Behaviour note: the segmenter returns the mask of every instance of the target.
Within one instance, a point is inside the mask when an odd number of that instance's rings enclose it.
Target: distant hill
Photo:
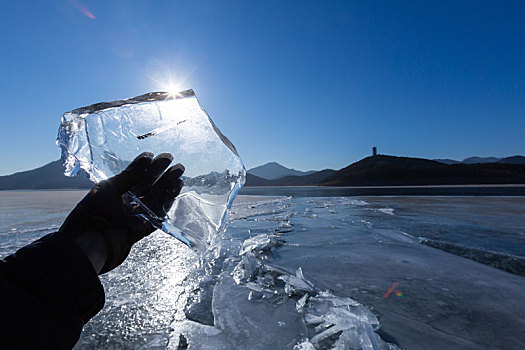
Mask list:
[[[456,160],[450,159],[432,159],[435,161],[441,163],[451,165],[449,164],[454,164],[461,163],[461,162]]]
[[[247,174],[245,186],[301,186],[316,185],[320,183],[335,173],[337,171],[329,169],[326,169],[321,171],[315,172],[312,174],[300,176],[288,176],[281,178],[273,180],[268,180],[260,178],[250,174]]]
[[[460,163],[446,164],[436,161],[427,159],[379,155],[365,158],[338,171],[328,169],[305,176],[288,176],[273,180],[267,180],[248,174],[246,186],[294,186],[315,185],[338,186],[398,186],[421,185],[502,184],[518,184],[525,183],[525,165],[520,163],[525,157],[519,156],[505,158],[496,163],[478,163],[468,164]]]
[[[426,159],[379,155],[365,158],[338,171],[320,183],[321,185],[340,186],[358,186],[369,185],[373,186],[394,185],[432,185],[455,184],[512,184],[525,183],[525,165],[496,163],[472,164],[453,164],[449,165]]]
[[[407,183],[414,184],[419,184],[422,178],[426,178],[433,171],[445,169],[451,166],[431,160],[417,158],[399,157],[379,155],[367,157],[338,171],[324,181],[323,184],[330,185],[402,185]]]
[[[515,155],[517,156],[513,156],[504,158],[488,157],[472,157],[466,158],[462,161],[459,161],[451,159],[435,159],[433,160],[444,164],[456,164],[460,163],[469,164],[494,163],[513,164],[525,164],[525,156]]]
[[[4,176],[0,176],[0,190],[29,189],[87,189],[92,187],[93,183],[87,178],[87,174],[81,172],[78,176],[72,177],[67,177],[63,174],[64,168],[61,161],[57,160],[35,169],[27,171],[15,173],[11,175]]]
[[[489,163],[494,163],[499,161],[501,159],[494,157],[481,157],[473,156],[475,157],[470,157],[463,160],[462,163],[469,164]]]
[[[514,156],[503,158],[499,160],[498,159],[498,163],[509,164],[525,164],[525,156],[521,156],[517,155],[518,156]]]
[[[307,171],[305,172],[293,169],[287,168],[275,162],[271,162],[248,170],[247,169],[247,173],[251,174],[263,179],[269,180],[273,180],[281,178],[288,176],[303,176],[312,174],[317,171]]]
[[[247,173],[246,176],[245,186],[271,186],[270,181],[266,179],[264,179],[249,173]]]
[[[261,178],[251,174],[247,173],[246,179],[245,186],[301,186],[314,185],[318,184],[336,172],[335,170],[327,169],[318,172],[314,172],[313,174],[298,176],[287,176],[277,179],[273,180],[269,180]]]

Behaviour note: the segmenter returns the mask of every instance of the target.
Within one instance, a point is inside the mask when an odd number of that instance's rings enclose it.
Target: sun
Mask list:
[[[176,74],[172,69],[167,68],[160,70],[153,73],[148,78],[153,82],[155,87],[155,91],[159,91],[166,92],[168,96],[173,98],[180,97],[180,92],[186,90],[188,85],[188,80],[189,76],[181,73]]]
[[[172,97],[173,97],[177,96],[181,89],[180,84],[170,83],[169,83],[163,87],[168,94]]]

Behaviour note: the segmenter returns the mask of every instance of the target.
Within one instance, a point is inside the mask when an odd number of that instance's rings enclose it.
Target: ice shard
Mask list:
[[[276,234],[269,234],[263,233],[245,240],[242,245],[241,250],[239,254],[243,255],[249,252],[257,253],[264,252],[270,250],[275,247],[282,246],[286,241],[280,236]]]
[[[174,95],[164,92],[154,92],[128,99],[94,104],[64,113],[61,120],[57,141],[62,150],[62,158],[66,175],[73,176],[81,169],[85,170],[94,182],[103,180],[120,172],[139,154],[146,151],[156,154],[169,151],[174,157],[175,161],[183,164],[186,170],[183,178],[185,185],[168,213],[161,229],[173,235],[191,247],[203,252],[213,250],[219,246],[227,213],[234,199],[244,183],[246,174],[244,166],[233,144],[224,136],[201,106],[192,89]]]

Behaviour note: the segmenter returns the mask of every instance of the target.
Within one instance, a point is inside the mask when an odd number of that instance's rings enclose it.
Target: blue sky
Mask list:
[[[525,154],[525,2],[445,1],[85,1],[76,0],[29,1],[1,1],[0,8],[0,150],[0,174],[29,169],[59,158],[59,149],[54,143],[61,113],[96,102],[124,98],[159,90],[170,81],[182,89],[193,88],[203,105],[219,127],[235,144],[248,168],[272,161],[301,170],[343,167],[369,154],[372,146],[378,146],[379,153],[430,158],[464,158],[471,155],[498,156]]]

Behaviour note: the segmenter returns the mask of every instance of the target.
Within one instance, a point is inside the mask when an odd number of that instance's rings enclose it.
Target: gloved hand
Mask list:
[[[160,218],[164,218],[184,184],[180,178],[184,171],[182,164],[177,164],[167,169],[173,159],[171,155],[167,153],[160,154],[153,159],[153,154],[145,152],[136,157],[123,172],[113,177],[98,183],[77,205],[65,220],[58,233],[69,237],[82,248],[92,263],[97,273],[102,274],[111,270],[120,265],[128,255],[132,245],[155,230],[154,226],[138,214],[146,214],[142,208],[129,197],[128,190],[132,193],[154,213]]]

